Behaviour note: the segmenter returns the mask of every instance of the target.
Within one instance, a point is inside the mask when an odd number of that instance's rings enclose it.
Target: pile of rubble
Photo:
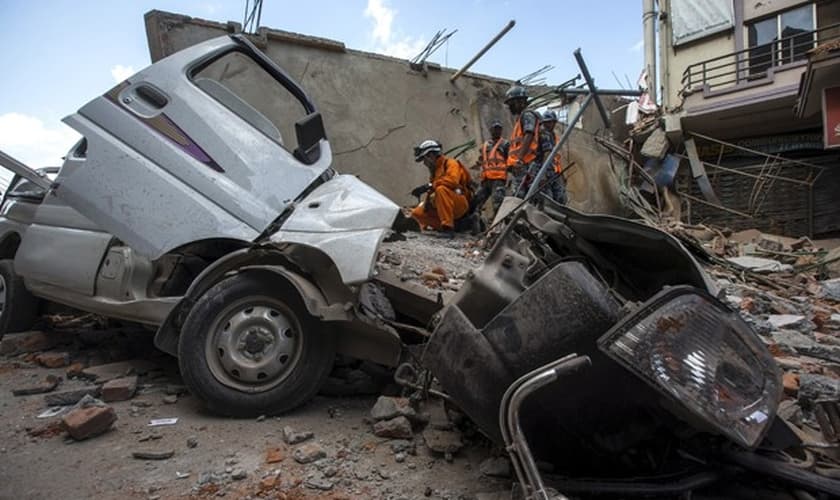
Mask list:
[[[738,311],[760,336],[775,357],[783,373],[784,399],[780,407],[780,415],[800,431],[802,437],[811,442],[836,442],[840,436],[840,419],[837,405],[840,400],[840,247],[824,248],[806,238],[795,239],[765,234],[753,229],[737,233],[706,226],[691,226],[673,224],[664,228],[685,243],[701,260],[721,291],[722,298]]]
[[[129,353],[138,345],[137,332],[84,331],[89,335],[82,335],[74,328],[81,325],[88,329],[91,325],[77,317],[62,323],[66,329],[69,324],[72,330],[43,332],[39,331],[6,335],[0,343],[0,355],[17,360],[12,366],[38,365],[51,370],[43,379],[13,389],[12,394],[17,397],[43,395],[43,411],[36,417],[49,422],[43,425],[30,427],[26,429],[30,436],[44,438],[65,433],[68,440],[80,441],[98,436],[112,429],[118,417],[110,403],[129,401],[138,395],[162,392],[164,404],[175,404],[179,395],[187,391],[175,374],[168,374],[152,360],[156,357],[147,346],[140,357],[132,358]],[[136,416],[149,404],[139,400],[131,408],[131,416]],[[86,348],[85,342],[104,341],[104,345],[91,350]],[[47,324],[55,326],[52,318],[47,318]],[[55,373],[59,369],[64,371],[64,377]]]
[[[453,455],[464,447],[463,435],[456,427],[442,402],[430,400],[426,404],[426,412],[419,411],[416,407],[419,403],[413,402],[406,398],[397,398],[381,396],[371,410],[370,417],[373,433],[379,437],[398,440],[391,444],[397,462],[405,461],[406,453],[416,454],[415,431],[422,431],[422,441],[430,451],[443,455],[449,463],[453,460]]]
[[[403,281],[416,282],[433,291],[457,291],[472,272],[482,264],[487,254],[483,241],[461,234],[450,240],[436,237],[428,233],[407,232],[403,234],[405,239],[383,243],[380,249],[377,265],[377,272],[388,271],[393,272]]]

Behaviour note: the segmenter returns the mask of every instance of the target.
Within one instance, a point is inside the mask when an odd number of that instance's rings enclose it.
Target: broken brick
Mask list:
[[[80,377],[86,366],[82,363],[76,362],[68,366],[65,372],[68,378],[73,378]]]
[[[420,276],[422,280],[427,281],[435,282],[439,282],[443,281],[444,277],[440,275],[435,273],[429,272],[425,272]]]
[[[813,309],[813,314],[811,320],[816,326],[819,329],[821,329],[828,324],[831,323],[832,311],[824,308],[820,308],[815,306]]]
[[[373,427],[373,431],[376,436],[381,437],[399,439],[411,439],[413,435],[410,421],[405,416],[400,416],[398,417],[381,421],[375,423]]]
[[[82,372],[82,376],[100,382],[105,382],[117,378],[125,377],[129,375],[143,375],[156,368],[156,364],[152,362],[144,360],[131,360],[95,366],[87,367]]]
[[[430,429],[426,429],[423,433],[423,437],[428,448],[433,451],[440,453],[455,453],[461,449],[464,445],[460,433],[453,431],[449,431]]]
[[[51,335],[40,331],[32,331],[21,335],[17,340],[18,352],[26,352],[28,353],[47,350],[52,348],[57,344],[58,340],[55,335]]]
[[[786,354],[780,346],[776,343],[772,343],[767,346],[769,352],[775,357],[782,357],[786,355]]]
[[[740,307],[741,311],[749,313],[753,313],[756,309],[755,300],[751,297],[746,297],[740,302]]]
[[[272,474],[261,479],[260,484],[260,489],[264,491],[271,490],[275,488],[277,484],[278,478],[278,474]]]
[[[113,408],[109,407],[91,406],[91,407],[75,409],[70,412],[62,418],[62,423],[65,429],[72,438],[78,440],[82,440],[99,435],[110,429],[113,423],[117,420],[117,416]]]
[[[297,432],[293,428],[289,426],[285,426],[282,431],[284,440],[286,444],[293,445],[298,444],[314,437],[314,433],[310,431]]]
[[[790,396],[796,395],[799,389],[799,375],[795,373],[791,372],[786,372],[783,376],[783,386],[785,394],[792,395]]]
[[[404,416],[408,418],[412,418],[416,416],[416,411],[411,407],[408,398],[398,398],[394,397],[380,396],[371,410],[371,418],[377,421],[384,420],[388,420],[400,416]]]
[[[334,483],[328,479],[322,478],[309,478],[305,480],[304,484],[306,488],[324,491],[329,491],[334,487]]]
[[[49,438],[56,436],[62,433],[64,429],[63,428],[61,422],[56,420],[48,423],[43,426],[32,429],[27,429],[27,434],[32,437]]]
[[[267,449],[265,463],[270,464],[277,463],[283,461],[285,458],[285,451],[281,448],[272,448],[268,450]]]
[[[55,352],[52,351],[39,354],[35,359],[38,364],[48,368],[60,368],[68,365],[70,361],[70,355],[66,352]]]
[[[293,454],[293,458],[300,464],[308,464],[317,461],[326,457],[326,452],[318,443],[307,443],[296,449]]]
[[[53,375],[48,375],[41,383],[35,386],[27,387],[13,390],[12,392],[14,396],[22,396],[46,393],[56,389],[61,381],[61,378]]]
[[[102,399],[106,402],[124,401],[132,398],[136,392],[137,386],[137,376],[131,376],[111,380],[103,385],[101,393]]]

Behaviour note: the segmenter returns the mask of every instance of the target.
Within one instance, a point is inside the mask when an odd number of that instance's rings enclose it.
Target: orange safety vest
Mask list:
[[[505,180],[507,175],[506,159],[499,150],[499,147],[504,141],[500,138],[493,146],[488,155],[487,146],[487,142],[484,143],[482,150],[482,167],[481,178],[487,180]]]
[[[510,147],[507,160],[507,165],[512,166],[516,164],[516,160],[519,156],[519,152],[524,146],[523,144],[524,134],[521,127],[521,114],[516,121],[510,142]],[[523,163],[529,164],[536,160],[538,151],[539,135],[539,119],[537,118],[532,140],[528,148],[523,157]]]

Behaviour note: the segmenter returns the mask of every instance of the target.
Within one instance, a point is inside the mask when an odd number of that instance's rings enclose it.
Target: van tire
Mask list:
[[[12,259],[2,259],[0,263],[0,339],[5,334],[31,330],[38,316],[39,300],[26,289],[22,278],[15,274]]]
[[[334,337],[320,321],[308,314],[298,291],[283,278],[272,275],[257,275],[249,273],[230,277],[213,286],[200,297],[190,311],[181,330],[178,349],[179,365],[184,382],[192,394],[200,398],[213,413],[237,417],[250,417],[285,413],[300,406],[312,398],[322,386],[334,364],[336,347]]]

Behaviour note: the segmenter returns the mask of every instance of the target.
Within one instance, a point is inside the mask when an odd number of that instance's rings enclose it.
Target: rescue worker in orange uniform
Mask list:
[[[507,160],[508,168],[513,172],[513,196],[524,197],[530,185],[531,180],[538,170],[537,159],[539,136],[539,116],[535,111],[526,109],[528,102],[528,96],[526,88],[520,85],[513,85],[506,93],[505,103],[514,117],[514,127],[510,140],[510,148]]]
[[[562,204],[566,203],[565,179],[562,174],[562,163],[559,151],[553,158],[553,165],[543,178],[541,185],[545,186],[542,192],[550,197],[555,201]],[[557,137],[555,132],[555,128],[557,121],[557,113],[552,110],[548,110],[543,113],[540,126],[539,143],[538,163],[541,166],[547,156],[553,149],[557,141]]]
[[[430,177],[430,182],[419,187],[411,192],[416,196],[426,193],[425,201],[412,210],[411,215],[419,224],[422,230],[428,227],[440,231],[440,236],[453,238],[456,222],[467,214],[469,208],[471,196],[471,179],[467,170],[458,160],[449,158],[443,155],[441,145],[433,140],[426,140],[414,149],[414,157],[416,162],[422,162],[429,169]]]
[[[474,195],[472,212],[479,214],[488,198],[492,198],[494,213],[498,211],[505,196],[505,185],[507,178],[507,159],[510,146],[509,142],[501,137],[503,129],[501,121],[495,119],[490,126],[490,139],[483,144],[478,164],[481,170],[481,185]]]

